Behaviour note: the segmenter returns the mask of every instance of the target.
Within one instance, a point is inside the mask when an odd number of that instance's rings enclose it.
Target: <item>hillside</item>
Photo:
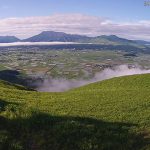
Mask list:
[[[23,149],[30,150],[47,150],[51,149],[56,150],[68,150],[72,149],[77,150],[150,150],[150,78],[150,74],[146,74],[144,75],[138,75],[116,78],[92,84],[62,93],[41,93],[33,91],[27,91],[15,85],[2,81],[0,81],[0,149],[4,150],[7,149],[19,150]]]

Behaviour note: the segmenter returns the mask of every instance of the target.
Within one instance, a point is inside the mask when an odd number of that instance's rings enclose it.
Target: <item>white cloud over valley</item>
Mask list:
[[[91,36],[106,35],[114,34],[119,36],[122,37],[132,39],[138,39],[149,40],[150,42],[150,20],[142,20],[135,22],[116,22],[112,20],[105,18],[86,15],[80,14],[53,14],[55,15],[45,16],[34,17],[16,18],[12,18],[0,19],[0,34],[1,36],[8,35],[13,35],[23,39],[32,36],[36,34],[38,34],[43,31],[60,31],[73,34],[78,34]]]

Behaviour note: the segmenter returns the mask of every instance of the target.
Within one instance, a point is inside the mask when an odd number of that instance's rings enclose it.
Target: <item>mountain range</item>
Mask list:
[[[62,32],[46,31],[44,31],[39,34],[26,39],[24,39],[22,40],[14,36],[0,36],[0,43],[4,43],[21,42],[57,42],[70,42],[87,43],[99,44],[116,45],[145,45],[150,44],[150,42],[139,40],[130,40],[123,38],[121,38],[115,35],[103,35],[95,37],[90,37],[82,35],[71,34],[67,34]]]
[[[8,43],[17,42],[21,41],[21,40],[14,36],[0,36],[0,43]]]

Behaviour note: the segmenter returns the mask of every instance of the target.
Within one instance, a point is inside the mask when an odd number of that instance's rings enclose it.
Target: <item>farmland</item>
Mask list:
[[[79,79],[80,78],[84,79],[85,78],[92,78],[96,73],[101,71],[105,69],[106,68],[111,68],[118,65],[126,64],[134,67],[134,66],[138,64],[144,68],[149,69],[150,67],[149,63],[150,65],[149,59],[150,61],[150,56],[149,54],[141,53],[137,53],[129,52],[121,50],[111,50],[98,49],[94,50],[83,48],[82,50],[78,49],[52,49],[48,47],[43,50],[43,49],[39,47],[35,47],[31,48],[25,47],[15,48],[17,47],[13,47],[9,48],[1,48],[0,53],[0,70],[14,70],[18,71],[23,74],[25,74],[31,77],[39,76],[45,78],[45,76],[49,76],[53,78]]]

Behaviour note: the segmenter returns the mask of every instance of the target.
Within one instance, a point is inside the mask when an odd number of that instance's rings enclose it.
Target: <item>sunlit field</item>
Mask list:
[[[4,81],[0,81],[0,149],[8,149],[23,150],[21,149],[31,150],[38,149],[43,150],[47,150],[51,149],[56,150],[60,149],[67,150],[73,149],[78,150],[146,150],[150,149],[150,94],[150,77],[149,73],[144,75],[138,75],[115,78],[95,83],[82,87],[70,90],[70,91],[58,93],[46,93],[31,91],[21,86],[15,85]]]

